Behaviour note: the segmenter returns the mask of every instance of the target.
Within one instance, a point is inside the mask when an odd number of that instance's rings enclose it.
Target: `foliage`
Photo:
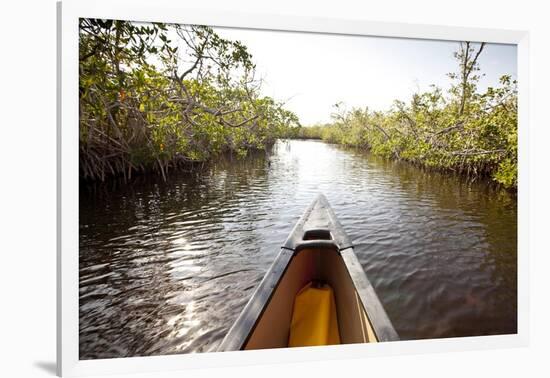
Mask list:
[[[508,188],[517,188],[517,82],[507,75],[501,77],[499,87],[487,89],[485,93],[478,93],[477,84],[480,78],[478,58],[484,47],[484,43],[474,48],[470,42],[463,42],[455,54],[459,67],[458,72],[448,74],[453,83],[446,96],[439,87],[432,86],[430,91],[414,94],[409,104],[397,100],[388,112],[374,112],[366,108],[345,110],[342,104],[337,104],[330,124],[304,128],[297,133],[313,138],[321,138],[329,142],[366,148],[379,155],[408,161],[424,166],[475,175],[488,175],[497,182]]]
[[[321,135],[322,125],[315,125],[313,126],[301,127],[297,129],[295,133],[291,137],[294,139],[322,139]]]
[[[212,28],[201,26],[185,26],[156,23],[151,24],[97,19],[81,19],[79,49],[80,153],[80,174],[84,179],[103,180],[110,175],[130,176],[137,171],[156,170],[165,177],[169,168],[195,161],[203,161],[224,151],[231,151],[243,156],[251,149],[262,149],[282,136],[289,135],[298,125],[298,118],[273,99],[260,96],[260,82],[254,78],[254,64],[246,47],[239,42],[226,40],[217,35]]]

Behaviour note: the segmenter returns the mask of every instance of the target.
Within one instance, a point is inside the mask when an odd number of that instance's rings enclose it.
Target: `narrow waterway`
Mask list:
[[[472,182],[463,178],[422,170],[405,163],[392,162],[358,151],[316,141],[279,141],[270,152],[252,154],[244,159],[222,159],[194,173],[176,173],[165,183],[159,177],[141,177],[128,184],[111,182],[94,188],[82,186],[80,194],[80,359],[103,358],[214,351],[219,344],[275,258],[281,245],[307,205],[320,193],[325,194],[342,224],[354,242],[356,253],[402,340],[515,333],[517,329],[517,203],[514,197],[483,182]]]

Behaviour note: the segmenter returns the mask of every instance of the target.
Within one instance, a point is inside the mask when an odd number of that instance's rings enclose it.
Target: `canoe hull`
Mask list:
[[[349,238],[342,228],[324,196],[320,195],[305,211],[281,249],[279,254],[248,303],[218,349],[220,351],[259,349],[287,347],[294,298],[301,288],[312,281],[326,282],[334,289],[341,343],[357,343],[398,340],[399,339],[376,294],[356,256]]]

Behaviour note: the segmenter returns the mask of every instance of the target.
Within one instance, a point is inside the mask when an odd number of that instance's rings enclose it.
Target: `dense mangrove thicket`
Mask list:
[[[240,42],[222,39],[210,27],[158,24],[143,24],[120,21],[92,19],[80,19],[79,61],[80,143],[80,176],[85,179],[102,180],[109,176],[130,176],[136,172],[153,170],[165,177],[169,168],[205,160],[227,150],[244,156],[249,149],[263,149],[280,137],[288,135],[299,125],[297,117],[273,99],[260,96],[260,81],[255,79],[252,56]]]
[[[396,159],[401,159],[425,166],[464,173],[474,176],[487,175],[507,188],[517,188],[517,83],[509,76],[502,76],[498,88],[489,88],[483,93],[478,93],[477,86],[480,77],[478,59],[484,48],[485,44],[475,45],[464,41],[455,55],[459,67],[458,72],[449,74],[452,84],[447,94],[435,86],[428,92],[414,94],[409,104],[397,100],[392,109],[386,112],[371,111],[367,108],[344,110],[342,104],[337,104],[332,123],[299,129],[298,138],[320,138],[329,142],[370,149],[373,153]]]

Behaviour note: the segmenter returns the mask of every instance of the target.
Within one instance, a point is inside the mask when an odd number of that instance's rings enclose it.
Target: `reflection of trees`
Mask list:
[[[81,183],[80,198],[80,224],[87,224],[89,219],[105,218],[106,222],[112,219],[115,214],[120,227],[130,227],[143,218],[147,218],[150,223],[156,223],[160,226],[166,223],[166,215],[183,210],[187,211],[200,209],[211,201],[213,193],[216,193],[216,199],[222,201],[220,205],[234,198],[237,188],[245,189],[250,186],[252,180],[267,177],[266,153],[261,151],[249,153],[246,158],[238,158],[228,155],[194,170],[177,172],[165,182],[161,182],[158,177],[147,175],[137,177],[127,184],[122,180],[114,180],[104,183]],[[107,227],[100,231],[109,231]],[[98,236],[106,234],[103,232]]]
[[[214,306],[231,307],[230,301],[224,299],[219,286],[222,281],[226,287],[246,284],[245,280],[234,278],[250,269],[233,255],[232,250],[248,243],[252,248],[260,243],[254,231],[246,233],[246,240],[231,240],[230,227],[251,228],[247,221],[246,206],[239,206],[238,197],[268,179],[266,152],[256,152],[245,158],[234,158],[229,155],[198,170],[171,175],[166,182],[147,176],[138,177],[128,185],[114,180],[103,185],[83,186],[80,195],[80,358],[115,357],[173,353],[189,347],[194,338],[200,339],[204,349],[221,338],[232,319],[227,315],[232,313],[231,309],[217,309],[229,319],[212,314]],[[187,271],[177,266],[182,263],[201,264],[197,271]],[[240,223],[236,226],[227,222],[238,209]],[[248,296],[251,289],[247,287],[238,289]],[[228,242],[219,239],[219,235],[227,235]]]
[[[378,170],[388,181],[388,187],[394,187],[399,195],[396,201],[404,201],[406,207],[412,206],[415,210],[425,206],[441,209],[442,222],[441,227],[445,227],[447,221],[445,213],[448,213],[450,228],[459,219],[464,219],[464,223],[457,227],[457,238],[464,238],[465,245],[475,245],[473,249],[463,250],[472,265],[472,270],[479,270],[486,273],[486,279],[478,278],[469,290],[467,282],[454,283],[453,294],[462,293],[463,302],[455,305],[460,306],[472,306],[472,313],[478,312],[476,316],[469,315],[472,322],[482,322],[489,333],[515,332],[517,315],[517,202],[515,195],[499,188],[484,180],[473,180],[460,176],[416,167],[408,163],[380,158],[360,151],[347,149],[347,151],[355,156],[368,159],[369,171]],[[457,324],[447,331],[447,336],[461,336],[477,330],[469,324]],[[473,244],[468,241],[470,239],[479,241]],[[465,282],[469,279],[474,277],[465,277]],[[400,204],[395,208],[403,208]]]
[[[515,316],[517,305],[517,201],[513,194],[498,188],[485,181],[478,180],[474,181],[461,177],[413,167],[406,163],[386,161],[382,162],[393,175],[397,176],[404,191],[415,194],[417,198],[430,197],[441,209],[458,209],[478,222],[483,225],[484,237],[487,243],[484,255],[483,269],[491,273],[492,283],[496,286],[501,286],[507,290],[494,291],[500,298],[495,298],[496,302],[506,303],[511,316]]]

